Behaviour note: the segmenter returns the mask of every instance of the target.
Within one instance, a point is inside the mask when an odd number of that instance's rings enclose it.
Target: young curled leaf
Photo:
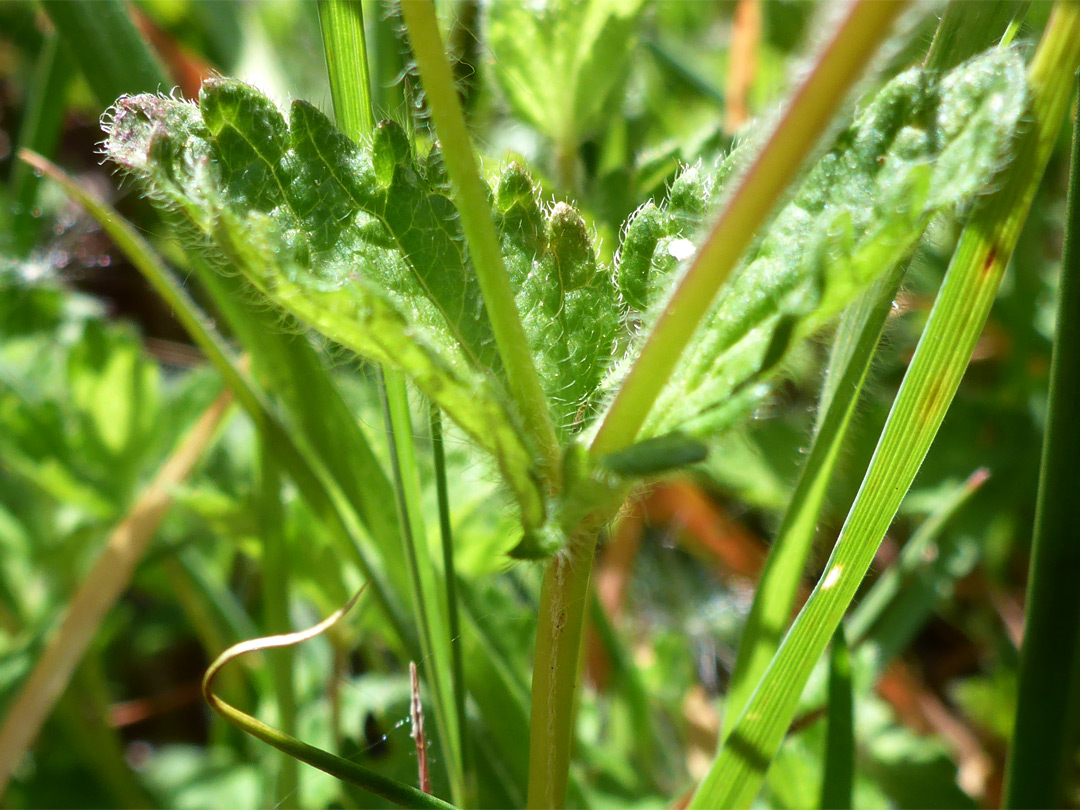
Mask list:
[[[620,476],[627,477],[649,477],[702,462],[706,459],[708,452],[707,447],[701,442],[678,432],[647,439],[623,450],[605,456],[598,461],[601,466]]]

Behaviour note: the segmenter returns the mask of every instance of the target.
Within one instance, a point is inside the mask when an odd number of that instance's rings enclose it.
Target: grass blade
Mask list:
[[[260,537],[263,549],[262,570],[262,593],[264,624],[269,634],[287,633],[289,626],[289,581],[288,554],[284,526],[284,511],[281,495],[281,477],[272,449],[264,444],[260,449],[258,495],[259,508],[258,513]],[[271,657],[272,680],[278,720],[284,733],[295,736],[297,712],[294,677],[294,656],[289,648],[277,650]],[[295,801],[299,785],[297,763],[292,757],[284,756],[279,759],[276,782],[267,798],[270,805],[284,797],[292,797]]]
[[[745,807],[753,799],[795,713],[801,691],[861,583],[881,541],[930,446],[963,375],[1028,212],[1068,104],[1071,88],[1070,74],[1080,65],[1080,8],[1060,3],[1054,10],[1029,72],[1034,125],[1023,135],[1016,158],[1003,174],[1000,186],[973,215],[962,236],[926,328],[898,394],[861,487],[823,575],[777,653],[692,800],[691,807]]]
[[[374,126],[362,4],[359,0],[319,0],[318,7],[324,45],[324,51],[331,88],[333,107],[339,126],[354,141],[371,132]]]
[[[231,723],[246,732],[292,757],[404,807],[452,809],[452,805],[412,787],[305,743],[265,724],[220,699],[213,691],[214,680],[225,665],[237,658],[248,653],[293,646],[316,637],[337,623],[355,604],[363,592],[363,587],[347,603],[321,622],[305,630],[245,641],[228,648],[207,668],[202,685],[203,695],[209,705]]]
[[[834,634],[829,662],[828,702],[824,775],[820,805],[823,810],[844,810],[853,806],[853,784],[855,761],[855,750],[852,677],[850,655],[842,624]]]
[[[770,549],[740,643],[730,687],[724,703],[727,731],[734,724],[777,649],[791,615],[823,503],[888,314],[902,278],[905,264],[900,261],[892,273],[881,279],[844,313],[832,350],[813,442],[773,545]]]
[[[42,47],[27,96],[27,106],[19,133],[18,149],[27,149],[44,154],[51,154],[60,136],[68,87],[73,74],[73,66],[60,38],[54,33],[47,37]],[[11,186],[14,215],[14,237],[17,252],[24,254],[31,248],[40,224],[40,218],[32,216],[39,179],[24,162],[18,161],[12,169]]]
[[[1080,425],[1076,410],[1080,397],[1080,110],[1074,120],[1065,243],[1058,296],[1058,308],[1050,378],[1049,401],[1027,595],[1025,627],[1020,659],[1018,707],[1008,764],[1005,808],[1052,807],[1068,803],[1062,793],[1066,760],[1075,754],[1075,682],[1080,670],[1080,594],[1076,586],[1076,574],[1080,569],[1080,531],[1076,516],[1076,497],[1080,490]]]
[[[429,414],[442,552],[442,557],[446,591],[448,643],[451,651],[451,667],[454,708],[459,735],[459,746],[462,758],[462,768],[467,788],[471,780],[468,751],[466,708],[466,692],[460,618],[460,608],[457,595],[457,578],[454,559],[454,544],[452,531],[441,413],[436,403],[429,403]]]
[[[895,602],[910,586],[910,580],[924,564],[925,554],[930,545],[938,536],[942,528],[971,498],[989,477],[989,471],[983,467],[976,471],[944,501],[940,509],[926,519],[903,547],[897,560],[884,571],[850,616],[845,624],[847,636],[853,646],[867,640],[878,621]],[[883,662],[899,651],[899,645],[894,643],[883,657]]]
[[[82,188],[52,163],[25,151],[19,156],[62,185],[70,196],[92,216],[174,312],[178,320],[221,375],[259,431],[275,447],[282,469],[287,469],[306,501],[330,530],[345,557],[353,559],[370,583],[375,597],[410,655],[419,655],[419,644],[414,630],[387,579],[386,566],[362,541],[365,535],[361,526],[364,516],[353,507],[350,494],[314,452],[299,431],[292,431],[278,418],[261,393],[240,370],[207,319],[136,230],[112,208]],[[262,362],[286,378],[298,371],[289,360],[294,356],[281,341],[266,344],[277,332],[269,330],[261,343],[253,340],[254,348],[275,347],[285,353],[271,354]],[[291,380],[291,387],[284,389],[297,394],[304,390],[308,397],[334,392],[324,375],[310,375]],[[325,415],[319,420],[316,412],[310,415],[326,432],[311,434],[313,440],[332,441],[336,433]],[[324,409],[332,414],[339,401],[332,397],[308,403],[308,410]],[[242,313],[230,322],[258,331],[259,319],[245,319]],[[371,461],[372,487],[378,483],[383,471]],[[332,461],[343,462],[336,452],[328,456]],[[343,437],[334,447],[342,447]],[[228,303],[219,295],[219,303]],[[353,443],[349,447],[367,447]],[[373,533],[379,525],[372,523]],[[216,276],[224,284],[224,276]]]
[[[407,576],[404,590],[410,594],[426,675],[432,687],[436,724],[446,752],[445,760],[454,799],[461,803],[465,793],[463,767],[461,714],[450,710],[456,705],[450,635],[438,591],[435,570],[430,560],[422,516],[411,421],[405,381],[402,373],[389,369],[379,369],[378,382],[387,429],[397,512],[397,523]],[[337,118],[345,133],[355,140],[370,133],[373,121],[361,3],[333,1],[320,4],[324,47]]]
[[[422,78],[426,100],[440,140],[441,151],[454,194],[454,199],[495,336],[511,395],[519,410],[534,451],[539,454],[541,470],[556,485],[559,478],[559,444],[505,268],[484,184],[481,178],[453,80],[452,71],[445,53],[432,0],[411,0],[401,6],[415,57]]]
[[[211,443],[232,402],[232,393],[227,391],[219,396],[190,429],[124,518],[111,533],[102,552],[72,598],[56,633],[49,642],[19,694],[11,704],[0,729],[0,796],[4,792],[14,769],[36,737],[43,723],[68,684],[78,664],[108,613],[130,583],[136,567],[172,502],[171,490],[187,477]]]
[[[994,0],[990,2],[973,3],[950,0],[936,30],[924,63],[926,67],[942,71],[950,69],[983,50],[1004,32],[1013,20],[1020,19],[1029,4],[1028,0]]]
[[[391,468],[398,509],[398,518],[414,618],[418,626],[425,670],[434,696],[436,723],[446,751],[446,765],[455,799],[459,801],[464,794],[464,780],[459,746],[461,734],[456,722],[458,715],[452,711],[455,701],[452,686],[450,645],[435,581],[435,574],[428,552],[418,488],[418,475],[412,438],[412,430],[404,379],[400,374],[385,375],[381,374],[380,389],[390,447]]]

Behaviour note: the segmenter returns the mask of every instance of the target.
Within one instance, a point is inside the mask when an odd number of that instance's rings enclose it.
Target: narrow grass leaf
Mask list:
[[[27,90],[27,104],[18,134],[17,151],[24,149],[47,155],[51,155],[61,134],[69,84],[74,75],[73,64],[61,38],[55,32],[47,36],[42,46],[30,85]],[[11,191],[14,219],[13,228],[16,250],[23,254],[31,248],[42,218],[33,216],[39,179],[26,163],[18,160],[12,168]]]
[[[353,492],[342,488],[357,480],[346,477],[340,485],[304,437],[280,420],[260,392],[239,368],[204,314],[175,280],[150,246],[115,210],[82,188],[55,166],[39,156],[24,152],[19,156],[62,185],[70,196],[91,215],[173,311],[181,324],[221,375],[259,431],[267,435],[279,455],[282,468],[286,469],[313,510],[330,530],[345,557],[354,560],[371,584],[374,595],[410,654],[419,654],[418,640],[405,611],[386,581],[388,566],[367,548],[364,542],[363,515],[354,508],[349,497]],[[317,375],[290,379],[296,390],[306,393],[333,390],[317,384],[326,378]],[[281,372],[310,367],[291,363],[274,366],[274,361],[295,359],[295,351],[271,356],[264,361]],[[254,349],[272,345],[282,348],[284,344],[251,341]],[[234,325],[248,323],[242,314],[230,320]],[[315,425],[330,425],[325,418],[313,420]],[[332,396],[324,402],[329,410],[336,401]],[[313,436],[327,438],[333,434],[317,433]],[[373,464],[371,471],[382,471],[377,464]],[[338,454],[328,454],[330,459],[339,459]],[[373,484],[380,479],[373,473]],[[316,385],[303,387],[305,381]],[[312,409],[319,405],[309,402]]]
[[[855,760],[855,739],[853,693],[850,655],[842,624],[834,634],[829,661],[828,695],[823,786],[819,805],[822,810],[845,810],[854,806],[853,791]]]
[[[1080,400],[1080,110],[1074,120],[1064,254],[1062,260],[1046,422],[1026,604],[1026,614],[1020,662],[1017,712],[1008,763],[1004,806],[1010,808],[1052,807],[1069,803],[1065,797],[1067,767],[1076,750],[1077,685],[1080,674],[1080,597],[1075,578],[1080,568],[1080,525],[1076,517],[1076,499],[1080,489],[1080,422],[1077,418],[1077,404]]]
[[[103,107],[122,95],[131,92],[166,93],[174,86],[160,62],[139,33],[130,17],[129,6],[121,0],[41,0],[41,4],[63,42],[67,52],[79,68],[84,78]]]
[[[773,545],[770,549],[741,638],[729,689],[724,702],[727,731],[740,715],[750,695],[773,656],[790,619],[829,484],[843,445],[886,320],[903,274],[903,265],[898,263],[893,271],[879,281],[845,312],[833,344],[813,442]]]
[[[988,469],[980,468],[943,501],[940,507],[923,522],[903,547],[898,558],[877,579],[844,624],[852,646],[860,644],[868,639],[878,621],[889,611],[893,611],[900,596],[906,596],[912,584],[911,579],[924,566],[927,552],[943,528],[983,485],[990,475]],[[923,612],[904,608],[901,612],[913,619],[924,616]],[[895,654],[901,650],[895,642],[888,647]],[[875,633],[875,644],[881,644],[880,635]],[[890,659],[893,655],[885,654],[884,660]]]
[[[452,809],[453,805],[405,784],[310,745],[267,725],[220,699],[213,690],[214,681],[224,666],[230,662],[248,653],[294,646],[316,637],[336,624],[355,604],[363,592],[363,587],[346,604],[317,624],[305,630],[245,641],[230,647],[218,656],[206,671],[202,684],[202,692],[208,704],[225,719],[242,730],[294,758],[403,807]]]

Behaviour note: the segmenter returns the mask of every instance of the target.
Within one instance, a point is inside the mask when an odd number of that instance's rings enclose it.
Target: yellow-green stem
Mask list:
[[[576,689],[580,668],[583,623],[596,541],[596,525],[590,520],[570,542],[567,551],[555,557],[548,566],[542,585],[532,687],[529,777],[527,804],[528,808],[556,808],[565,806],[569,766],[572,751]]]
[[[488,201],[442,42],[434,6],[431,0],[409,0],[401,5],[414,55],[422,78],[426,101],[439,138],[444,163],[452,186],[454,198],[484,301],[502,360],[509,389],[521,416],[525,430],[540,457],[541,468],[553,488],[557,488],[559,473],[559,445],[543,390],[532,357],[504,264]]]

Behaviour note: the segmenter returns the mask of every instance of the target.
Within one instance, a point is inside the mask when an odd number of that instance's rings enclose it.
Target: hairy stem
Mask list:
[[[532,687],[529,776],[527,803],[528,808],[556,808],[565,806],[569,766],[572,751],[576,689],[579,676],[583,625],[596,541],[596,527],[590,523],[571,538],[567,552],[556,556],[549,565],[542,585]]]
[[[559,473],[559,444],[505,268],[488,201],[453,80],[451,67],[445,55],[434,6],[431,0],[410,0],[401,5],[409,36],[423,82],[426,101],[439,138],[444,162],[453,190],[455,202],[502,360],[509,388],[535,452],[539,453],[542,470],[554,489],[558,487]]]

